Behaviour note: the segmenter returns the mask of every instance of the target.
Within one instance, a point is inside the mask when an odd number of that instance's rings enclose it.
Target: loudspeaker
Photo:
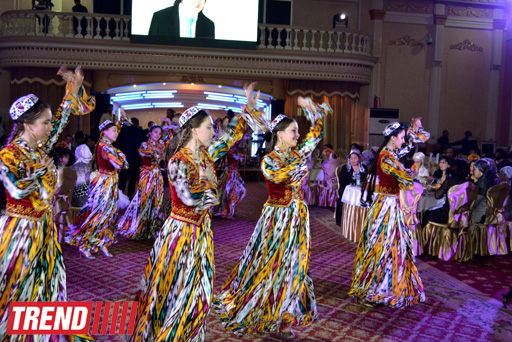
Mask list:
[[[370,146],[380,146],[383,140],[382,132],[388,124],[392,122],[399,121],[399,109],[370,108],[370,114],[368,131],[369,137],[368,141]]]

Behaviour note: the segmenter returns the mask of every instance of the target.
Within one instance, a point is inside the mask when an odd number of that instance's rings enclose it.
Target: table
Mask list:
[[[315,168],[311,169],[309,176],[310,181],[313,182],[323,180],[323,170],[320,168]],[[319,180],[319,178],[320,174],[321,176]]]
[[[361,199],[361,186],[349,185],[344,190],[341,202],[343,203],[343,211],[341,223],[342,236],[349,240],[357,243],[358,242],[362,231],[363,225],[369,210],[369,206],[362,206],[360,201]],[[374,192],[373,197],[374,198],[378,195]]]
[[[443,206],[445,202],[445,196],[444,196],[440,199],[436,199],[433,193],[424,193],[424,194],[419,201],[417,207],[417,212],[419,213],[424,212],[430,210],[439,208]]]

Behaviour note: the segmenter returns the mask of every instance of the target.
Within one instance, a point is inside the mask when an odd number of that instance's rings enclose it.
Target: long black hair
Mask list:
[[[190,140],[192,136],[192,129],[200,126],[203,122],[210,115],[206,111],[201,110],[191,118],[188,121],[181,129],[181,136],[180,140],[177,145],[173,155],[182,149]]]
[[[269,153],[273,151],[276,144],[278,140],[278,136],[276,132],[283,131],[293,122],[295,122],[295,120],[288,117],[285,117],[284,119],[280,121],[278,125],[273,129],[271,137],[270,143],[268,146],[267,153]]]
[[[373,194],[375,191],[375,185],[377,177],[378,165],[380,153],[390,140],[392,136],[397,136],[406,129],[402,126],[400,126],[393,131],[392,131],[390,135],[384,137],[384,141],[383,142],[376,153],[376,155],[372,162],[368,176],[363,180],[361,187],[367,191],[366,194],[368,195],[364,199],[364,191],[362,191],[361,198],[361,205],[365,206],[371,203]]]

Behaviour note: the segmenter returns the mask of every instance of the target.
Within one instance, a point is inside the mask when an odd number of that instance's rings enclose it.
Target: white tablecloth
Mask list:
[[[320,168],[314,168],[312,169],[311,169],[309,177],[310,181],[322,181],[324,178],[324,174],[322,169]]]
[[[357,206],[361,206],[361,187],[356,185],[347,185],[343,193],[342,199],[341,201],[346,204],[356,205]],[[375,192],[373,195],[374,200],[377,195]],[[366,197],[366,193],[365,191],[365,195]]]
[[[434,194],[430,193],[427,193],[422,196],[418,203],[417,210],[417,212],[423,212],[439,208],[443,206],[445,202],[445,197],[438,199],[435,198]]]

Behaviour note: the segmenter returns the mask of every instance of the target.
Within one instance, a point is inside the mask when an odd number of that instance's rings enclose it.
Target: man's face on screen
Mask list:
[[[185,6],[192,12],[198,13],[202,11],[204,7],[205,3],[206,0],[182,0],[183,5]]]

